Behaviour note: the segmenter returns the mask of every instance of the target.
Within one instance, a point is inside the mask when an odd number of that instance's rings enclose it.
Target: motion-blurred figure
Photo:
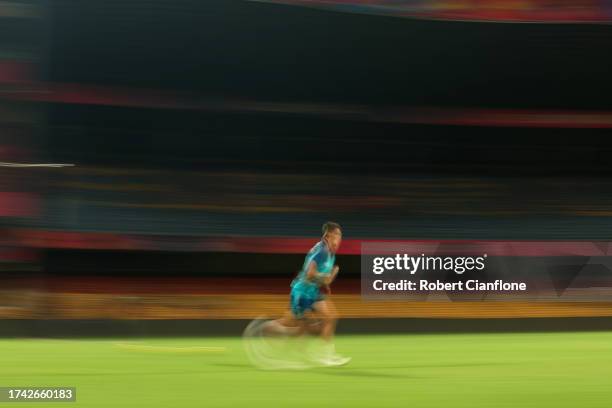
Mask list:
[[[290,308],[281,319],[269,320],[258,319],[251,323],[244,333],[247,341],[256,336],[281,336],[300,337],[307,333],[320,335],[323,342],[322,352],[317,353],[310,358],[310,362],[325,366],[340,366],[348,363],[351,358],[342,356],[336,353],[333,340],[337,319],[337,311],[330,298],[331,292],[330,286],[335,279],[339,271],[339,267],[335,263],[335,255],[341,244],[342,238],[342,231],[340,225],[334,222],[326,222],[322,228],[323,235],[321,241],[314,245],[307,254],[302,268],[291,284],[290,303]],[[257,343],[248,343],[251,347],[246,350],[255,352],[250,354],[261,365],[262,359],[271,360],[269,356],[265,357],[261,349],[255,351],[252,345]],[[312,312],[316,313],[321,321],[313,322],[306,314]]]

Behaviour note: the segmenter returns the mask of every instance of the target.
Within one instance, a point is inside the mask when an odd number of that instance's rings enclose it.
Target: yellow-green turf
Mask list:
[[[337,339],[337,351],[353,357],[351,364],[340,368],[324,368],[301,371],[266,372],[255,369],[247,361],[239,338],[88,339],[59,340],[49,339],[0,339],[0,386],[77,386],[77,403],[51,403],[52,407],[306,407],[460,407],[557,408],[612,407],[612,332],[574,333],[391,335],[341,336]],[[180,347],[202,348],[211,347],[216,352],[172,352]],[[50,403],[0,403],[0,405],[39,408]],[[141,344],[155,347],[131,348],[117,347],[117,343]]]

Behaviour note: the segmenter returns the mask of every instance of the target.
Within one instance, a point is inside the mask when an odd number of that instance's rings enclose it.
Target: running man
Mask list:
[[[340,246],[342,239],[342,231],[340,225],[334,222],[326,222],[322,228],[322,239],[312,247],[306,256],[303,266],[291,284],[290,301],[290,310],[280,319],[266,322],[261,329],[264,334],[271,335],[300,336],[306,333],[318,332],[323,342],[323,354],[317,357],[316,363],[327,366],[336,366],[343,365],[349,362],[350,358],[336,354],[333,340],[338,316],[336,309],[329,297],[331,293],[330,287],[339,272],[339,268],[335,263],[335,255]],[[317,325],[313,325],[306,318],[306,313],[313,312],[317,314],[321,322]]]

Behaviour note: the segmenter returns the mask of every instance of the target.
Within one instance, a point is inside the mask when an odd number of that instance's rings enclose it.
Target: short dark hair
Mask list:
[[[322,231],[323,235],[327,234],[328,232],[332,232],[336,230],[340,230],[341,232],[341,227],[338,223],[329,221],[325,223],[324,223],[322,227]]]

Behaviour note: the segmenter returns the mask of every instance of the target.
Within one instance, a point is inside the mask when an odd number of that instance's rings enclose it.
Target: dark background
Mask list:
[[[425,20],[344,13],[246,1],[117,1],[93,2],[50,0],[42,2],[42,19],[6,24],[6,45],[11,33],[20,32],[20,41],[38,52],[37,79],[59,94],[70,88],[79,96],[70,100],[48,98],[39,105],[45,119],[35,123],[35,136],[28,139],[34,157],[55,162],[76,163],[76,167],[31,175],[32,189],[40,193],[42,210],[33,219],[4,221],[37,230],[204,237],[318,237],[320,224],[330,218],[343,224],[348,239],[468,239],[609,240],[612,187],[608,159],[612,146],[610,130],[579,123],[569,129],[558,126],[512,126],[412,124],[366,118],[353,114],[325,115],[332,109],[361,107],[380,115],[402,109],[444,108],[461,116],[464,109],[514,111],[544,114],[559,110],[597,115],[611,109],[612,26],[603,24],[506,24]],[[152,269],[162,264],[154,253],[50,251],[47,257],[49,265],[63,264],[71,271],[73,259],[112,260],[111,264],[141,263]],[[304,111],[289,113],[281,110],[253,111],[234,109],[241,101],[310,107]],[[219,256],[219,260],[194,261],[193,265],[224,265],[222,254],[198,254],[203,258]],[[215,109],[185,109],[182,101],[201,106],[210,100]],[[301,255],[293,254],[290,263],[279,255],[278,265],[298,265]],[[253,261],[248,259],[234,273],[249,269]],[[185,264],[194,260],[179,252]]]

